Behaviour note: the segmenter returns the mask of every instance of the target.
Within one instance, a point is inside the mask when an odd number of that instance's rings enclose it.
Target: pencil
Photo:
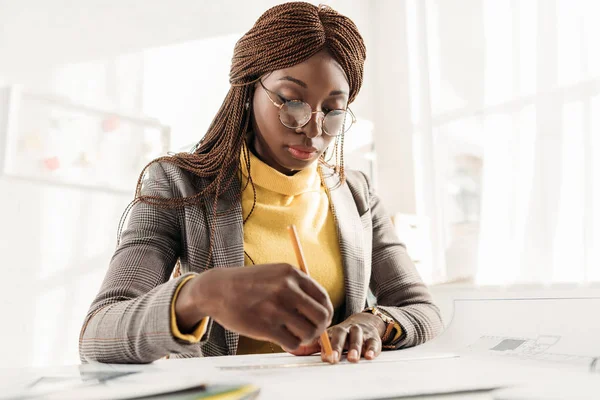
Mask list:
[[[289,225],[288,228],[295,253],[300,268],[306,275],[310,276],[310,275],[304,256],[297,232],[295,225]],[[331,358],[333,350],[328,335],[326,331],[321,334],[320,338],[325,351],[326,357]]]

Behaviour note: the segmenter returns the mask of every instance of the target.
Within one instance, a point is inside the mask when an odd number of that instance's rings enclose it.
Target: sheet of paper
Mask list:
[[[171,360],[157,363],[161,368],[174,369],[187,369],[202,368],[209,363],[219,371],[221,382],[244,380],[261,387],[260,400],[281,399],[377,399],[389,397],[408,397],[426,393],[437,394],[484,390],[505,386],[507,381],[489,373],[483,373],[482,369],[468,360],[462,360],[456,354],[421,352],[417,348],[407,350],[382,353],[378,360],[370,362],[365,361],[355,364],[346,361],[335,365],[330,365],[320,361],[320,356],[298,357],[287,354],[280,354],[222,357],[211,359],[197,359]],[[466,373],[460,370],[465,368],[472,372]]]
[[[219,372],[213,368],[207,367],[197,367],[192,371],[183,369],[165,370],[149,365],[125,366],[102,364],[84,365],[79,368],[75,368],[40,371],[15,385],[4,386],[0,394],[0,399],[28,399],[61,400],[78,399],[101,400],[110,399],[114,400],[134,398],[174,392],[201,387],[218,380]],[[229,380],[229,385],[239,383]]]
[[[277,355],[265,356],[258,358],[231,357],[227,364],[218,366],[219,370],[230,371],[234,371],[238,370],[248,372],[254,370],[292,369],[296,368],[319,367],[330,367],[332,366],[321,361],[320,355],[305,357],[296,357],[285,354]],[[385,352],[376,359],[371,361],[362,360],[360,365],[384,363],[395,363],[422,360],[441,359],[458,357],[458,355],[450,353],[440,353],[436,354],[432,353],[420,354],[417,352]],[[352,364],[344,358],[338,365],[341,366]]]
[[[525,384],[499,390],[492,393],[493,400],[596,400],[600,399],[600,376],[597,374],[583,374],[574,372],[572,369],[567,371],[560,369],[561,370],[546,371],[542,374],[534,371],[529,371],[529,381]]]
[[[592,318],[600,307],[600,299],[536,299],[462,300],[456,302],[454,317],[448,329],[437,339],[416,348],[392,352],[384,352],[376,362],[362,362],[356,365],[345,362],[335,366],[329,366],[320,362],[319,358],[295,358],[289,355],[255,356],[249,358],[227,357],[217,366],[223,371],[247,376],[264,386],[262,396],[276,398],[286,386],[290,387],[299,381],[310,381],[310,387],[303,387],[298,397],[331,398],[381,398],[387,396],[404,396],[492,388],[512,387],[513,394],[551,378],[558,380],[558,370],[564,386],[568,388],[580,376],[588,374],[589,366],[600,352],[600,321]],[[328,382],[346,382],[343,387],[336,386],[336,393],[329,389]],[[593,385],[587,387],[600,398],[600,386]],[[359,385],[364,379],[372,383],[364,390]]]
[[[284,398],[292,400],[299,399],[368,399],[395,398],[429,394],[438,394],[486,390],[505,386],[509,382],[490,373],[468,359],[454,358],[440,358],[402,361],[394,363],[370,363],[346,364],[291,369],[262,369],[247,371],[230,372],[233,376],[248,377],[255,384],[261,387],[261,399],[277,399]]]
[[[447,330],[438,338],[420,347],[422,351],[449,351],[464,355],[483,355],[565,363],[587,369],[596,357],[600,356],[600,319],[595,317],[600,307],[600,298],[580,298],[562,299],[541,298],[535,299],[463,300],[456,300],[453,318]]]
[[[528,378],[520,383],[513,381],[510,388],[494,392],[499,400],[511,400],[600,399],[600,319],[596,318],[600,305],[600,298],[530,298],[532,299],[459,300],[455,302],[454,316],[447,330],[438,338],[416,349],[430,352],[451,351],[465,358],[473,357],[483,364],[492,363],[512,366],[508,368],[499,368],[496,373],[510,381],[511,369]]]

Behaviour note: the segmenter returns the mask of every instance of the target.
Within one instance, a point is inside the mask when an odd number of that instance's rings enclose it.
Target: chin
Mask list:
[[[293,170],[295,171],[302,170],[308,167],[318,160],[318,156],[312,159],[302,160],[295,158],[285,149],[283,153],[278,161],[281,166],[288,170]]]

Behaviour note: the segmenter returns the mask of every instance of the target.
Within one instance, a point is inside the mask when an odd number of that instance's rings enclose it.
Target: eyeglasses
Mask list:
[[[356,122],[356,118],[350,109],[334,109],[326,112],[322,111],[312,111],[312,107],[308,103],[298,100],[290,100],[280,104],[273,100],[269,94],[270,93],[277,96],[277,94],[266,88],[261,80],[259,80],[269,99],[279,110],[279,119],[282,124],[288,128],[293,129],[301,128],[307,125],[313,114],[321,113],[324,116],[316,121],[320,122],[322,131],[327,135],[335,137],[348,131],[352,125]]]

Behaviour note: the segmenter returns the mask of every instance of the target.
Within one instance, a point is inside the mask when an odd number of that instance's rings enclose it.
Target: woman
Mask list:
[[[91,360],[114,363],[147,363],[168,355],[179,357],[212,356],[287,351],[299,356],[320,352],[319,335],[327,328],[334,352],[323,361],[337,363],[346,349],[348,360],[373,359],[384,349],[398,349],[420,344],[436,335],[442,326],[440,316],[381,205],[363,174],[343,169],[343,141],[354,119],[348,106],[355,98],[362,84],[365,45],[353,22],[330,8],[299,2],[279,5],[265,12],[235,46],[230,75],[231,89],[206,134],[193,152],[159,158],[145,169],[139,182],[127,227],[123,232],[102,286],[87,315],[80,338],[80,353],[83,361]],[[299,272],[286,227],[296,225],[312,277]],[[377,298],[377,307],[366,308],[369,287]],[[169,279],[177,263],[175,278]],[[335,155],[335,165],[328,164]]]

